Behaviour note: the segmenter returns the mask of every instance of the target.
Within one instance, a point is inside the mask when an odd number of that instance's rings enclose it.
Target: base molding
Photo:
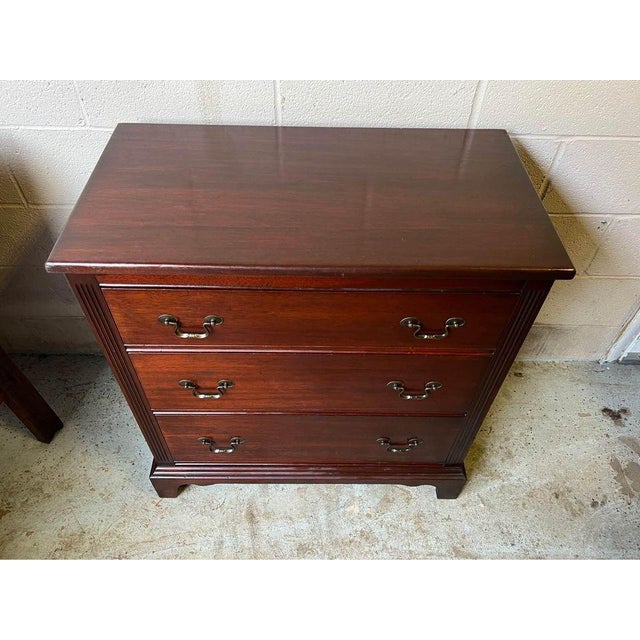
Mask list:
[[[466,482],[466,473],[463,464],[445,466],[429,464],[396,464],[392,466],[380,464],[250,464],[231,463],[199,465],[189,464],[159,464],[154,461],[150,475],[151,482],[160,497],[177,497],[181,487],[191,484],[203,486],[221,483],[301,483],[401,484],[413,486],[430,485],[436,486],[437,498],[448,499],[457,498]]]

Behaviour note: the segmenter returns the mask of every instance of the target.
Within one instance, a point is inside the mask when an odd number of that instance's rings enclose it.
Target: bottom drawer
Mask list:
[[[464,418],[387,417],[383,416],[326,416],[182,414],[178,415],[158,415],[157,419],[175,462],[203,463],[238,462],[278,462],[282,463],[311,462],[323,463],[334,462],[406,462],[437,463],[445,459],[462,427]]]

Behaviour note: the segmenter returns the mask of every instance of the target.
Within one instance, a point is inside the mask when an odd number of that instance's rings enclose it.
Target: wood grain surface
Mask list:
[[[445,458],[464,423],[462,418],[433,418],[362,416],[217,415],[193,415],[164,415],[158,417],[158,422],[176,462],[229,463],[254,462],[365,462],[402,463],[421,462],[436,463]],[[213,440],[219,448],[227,447],[233,437],[239,437],[243,440],[233,453],[213,453],[198,440],[203,437]],[[392,453],[376,441],[382,437],[388,438],[395,447],[402,449],[413,436],[423,442],[406,452]]]
[[[65,271],[105,353],[154,456],[150,478],[160,496],[174,497],[182,485],[227,482],[333,482],[435,484],[439,498],[456,498],[467,479],[463,461],[554,280],[576,274],[505,130],[314,128],[124,124],[117,127],[46,264],[48,271]],[[160,314],[176,315],[184,331],[201,331],[205,315],[224,318],[205,339],[175,337],[172,327],[158,323]],[[426,333],[442,332],[447,318],[462,317],[466,323],[440,340],[417,340],[401,319],[418,317]],[[401,380],[409,394],[421,394],[427,381],[443,384],[423,400],[405,400],[387,383]],[[220,398],[199,398],[178,383],[190,379],[202,393],[213,393],[222,379],[234,383]],[[234,436],[244,440],[232,454],[215,454],[197,440],[204,436],[224,448]],[[375,441],[383,436],[399,447],[415,436],[424,442],[404,454],[393,454]]]
[[[505,130],[315,128],[123,124],[117,127],[48,262],[50,271],[114,273],[166,273],[170,272],[320,274],[395,274],[523,278],[569,278],[575,272]]]
[[[158,345],[175,348],[273,347],[338,349],[342,347],[411,350],[449,350],[461,348],[494,349],[518,303],[518,294],[450,293],[393,293],[218,290],[196,289],[105,289],[104,293],[123,340],[128,345]],[[174,327],[161,324],[157,317],[168,313],[180,321],[180,330],[205,334],[203,319],[211,314],[223,318],[223,323],[209,329],[207,338],[181,338],[176,336]],[[400,324],[405,317],[417,317],[424,325],[421,333],[444,334],[447,319],[460,316],[466,322],[462,327],[448,329],[446,337],[438,339],[419,339],[414,336],[415,330]]]
[[[469,356],[349,354],[309,353],[286,354],[269,352],[241,353],[141,353],[131,352],[130,356],[153,411],[223,411],[257,412],[264,411],[322,413],[443,414],[462,414],[467,410],[491,358]],[[433,381],[441,382],[443,387],[424,400],[404,400],[386,385],[391,381],[403,381],[408,392],[422,392],[426,383]],[[182,379],[194,381],[203,393],[214,393],[220,379],[232,380],[234,386],[219,399],[200,399],[178,384]]]

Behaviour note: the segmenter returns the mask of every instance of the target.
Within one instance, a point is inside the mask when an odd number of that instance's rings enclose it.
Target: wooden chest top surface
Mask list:
[[[574,269],[505,131],[486,130],[319,128],[120,124],[114,132],[47,263],[48,271],[157,274],[161,273],[331,275],[404,275],[438,277],[571,278]]]

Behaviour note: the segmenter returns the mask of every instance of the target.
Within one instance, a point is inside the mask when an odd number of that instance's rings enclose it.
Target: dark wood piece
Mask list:
[[[15,365],[4,351],[0,347],[0,402],[4,401],[13,412],[40,442],[47,443],[51,442],[55,434],[63,425],[60,419],[26,377]]]
[[[464,457],[554,280],[575,275],[571,264],[504,130],[333,129],[119,124],[47,263],[48,270],[66,272],[154,455],[150,479],[161,497],[175,497],[182,485],[230,482],[332,482],[433,484],[439,498],[456,498],[466,481]],[[444,385],[422,400],[404,400],[386,385],[400,379],[413,394],[431,380]],[[202,338],[177,337],[174,325],[157,322],[162,313],[178,318],[181,331],[202,333],[205,315],[223,318]],[[219,398],[197,398],[177,382],[192,379],[203,392],[213,392],[221,379],[235,383]],[[422,340],[400,320],[417,316],[425,334],[444,334]],[[443,332],[446,321],[463,317],[466,324]],[[387,437],[394,452],[376,442]]]
[[[572,266],[504,130],[298,128],[122,124],[117,127],[48,262],[49,271],[137,274],[196,273],[214,274],[383,275],[549,279],[573,277]]]
[[[464,418],[429,418],[374,416],[336,416],[314,415],[309,416],[237,414],[203,414],[197,415],[157,415],[159,425],[176,463],[283,463],[294,459],[301,462],[321,464],[341,462],[360,463],[378,462],[390,466],[417,462],[436,464],[445,458],[463,426]],[[221,448],[227,448],[233,437],[239,437],[243,440],[232,453],[214,453],[198,439],[203,437],[213,441]],[[393,452],[378,442],[379,438],[386,438],[398,449],[408,448],[410,450]],[[412,437],[422,441],[414,447],[406,447]]]
[[[484,419],[535,319],[551,287],[552,282],[544,282],[532,281],[525,286],[519,307],[499,348],[486,375],[483,385],[476,397],[474,404],[467,416],[467,423],[465,428],[461,433],[446,460],[446,464],[455,464],[463,461]]]
[[[160,280],[158,275],[136,274],[134,281],[131,276],[120,273],[95,274],[96,281],[105,289],[118,288],[123,290],[145,286],[157,290],[168,288],[213,290],[230,288],[235,290],[254,289],[265,291],[279,290],[318,291],[366,291],[488,293],[518,293],[522,288],[524,281],[487,279],[415,277],[407,275],[393,276],[348,277],[348,287],[345,287],[345,277],[320,274],[313,276],[277,274],[273,275],[242,275],[226,273],[216,274],[215,278],[189,271],[179,276],[172,272],[162,275]]]
[[[453,356],[393,355],[337,353],[283,353],[261,351],[240,353],[222,352],[217,353],[185,352],[168,354],[129,352],[152,411],[196,411],[232,411],[310,413],[463,415],[470,407],[490,361],[488,357],[460,355]],[[434,381],[442,384],[442,389],[431,392],[425,400],[405,400],[386,385],[393,381],[405,382],[407,392],[423,393],[426,383]],[[234,385],[219,398],[196,398],[192,391],[181,387],[178,382],[185,379],[195,382],[203,393],[212,393],[220,380],[230,380]]]
[[[105,288],[104,294],[126,346],[147,345],[173,347],[219,348],[224,347],[284,347],[332,349],[344,347],[370,348],[374,350],[387,349],[392,345],[401,350],[454,350],[459,348],[494,349],[518,303],[519,294],[425,293],[306,291],[225,290],[137,289],[122,290]],[[414,338],[414,330],[401,325],[402,318],[418,317],[428,332],[442,332],[448,319],[452,317],[464,317],[465,326],[452,331],[446,340],[423,340]],[[206,339],[184,339],[177,337],[171,326],[162,325],[158,320],[161,315],[169,314],[179,319],[183,329],[193,332],[203,332],[203,319],[211,314],[221,316],[224,309],[223,323],[213,328]]]
[[[70,275],[68,279],[81,306],[91,325],[93,330],[135,417],[148,445],[157,461],[162,462],[171,461],[171,456],[137,377],[125,348],[120,339],[117,328],[110,314],[103,296],[93,277],[87,276]]]
[[[367,484],[401,484],[411,486],[418,486],[426,484],[435,485],[437,497],[448,499],[457,498],[467,480],[464,465],[421,464],[417,463],[388,465],[376,463],[344,464],[275,464],[271,463],[245,464],[222,463],[205,465],[201,464],[162,465],[153,462],[150,479],[160,497],[176,497],[182,487],[188,484],[205,485],[224,483],[315,483],[319,484],[342,483]]]

